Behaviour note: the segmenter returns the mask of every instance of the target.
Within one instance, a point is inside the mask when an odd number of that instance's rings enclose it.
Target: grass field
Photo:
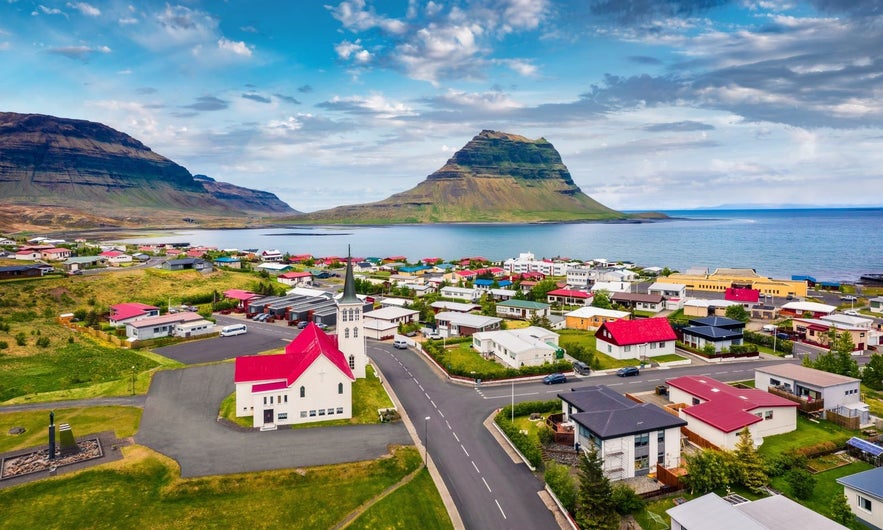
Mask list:
[[[116,406],[101,406],[84,408],[55,409],[55,424],[69,423],[75,435],[80,436],[113,430],[118,438],[133,436],[138,429],[142,412],[141,408]],[[0,452],[7,452],[47,444],[49,417],[49,410],[33,410],[20,412],[4,412],[0,414]],[[25,432],[20,435],[8,435],[9,430],[14,427],[25,427]]]
[[[870,413],[878,417],[883,417],[883,392],[876,391],[863,384],[861,386],[862,400],[869,405]]]
[[[360,515],[348,528],[355,529],[415,529],[428,530],[454,528],[445,510],[438,492],[427,470],[423,469],[412,481],[395,491]]]
[[[843,486],[836,483],[836,479],[874,468],[868,463],[858,461],[848,465],[813,475],[817,481],[812,496],[806,500],[792,499],[817,512],[827,517],[831,516],[829,508],[831,500],[834,495],[843,495]],[[771,482],[771,486],[790,495],[790,488],[785,477],[774,477]],[[851,527],[857,530],[867,528],[855,522]]]
[[[446,348],[443,364],[456,370],[463,370],[459,373],[468,373],[472,371],[480,373],[502,374],[506,372],[506,367],[494,361],[483,358],[476,350],[471,347],[471,342],[465,342]]]
[[[64,526],[90,528],[272,528],[294,527],[306,529],[330,529],[348,514],[421,466],[421,458],[414,447],[398,448],[391,458],[325,467],[184,479],[180,478],[178,467],[173,461],[142,446],[124,448],[125,460],[72,474],[0,490],[0,505],[16,508],[4,510],[2,526],[9,528],[56,527],[64,520]],[[437,494],[429,496],[423,482],[418,482],[413,490],[409,487],[401,496],[414,503],[397,505],[379,514],[382,528],[395,523],[381,518],[393,515],[411,521],[420,521],[419,527],[438,528],[450,527],[450,523],[438,517],[445,511]]]
[[[598,365],[595,369],[601,370],[619,368],[626,366],[636,366],[640,364],[639,360],[635,359],[621,360],[615,359],[597,350],[596,344],[596,340],[592,332],[577,330],[559,330],[559,345],[568,351],[575,346],[581,347],[586,351],[593,352]]]
[[[654,361],[659,363],[670,362],[687,360],[688,359],[680,355],[674,354],[670,354],[666,355],[657,356],[650,358]]]
[[[827,421],[811,422],[798,414],[796,431],[778,435],[765,437],[763,442],[757,451],[765,456],[777,455],[792,449],[809,446],[828,441],[841,445],[854,435],[854,431],[847,430]]]

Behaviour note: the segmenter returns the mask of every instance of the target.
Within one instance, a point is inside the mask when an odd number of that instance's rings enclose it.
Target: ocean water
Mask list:
[[[764,276],[790,278],[791,274],[810,275],[819,280],[836,281],[855,281],[864,273],[883,273],[883,208],[855,209],[709,210],[667,211],[673,220],[645,223],[592,223],[570,224],[385,226],[372,227],[312,226],[294,226],[283,228],[235,230],[186,230],[157,233],[122,240],[130,243],[184,242],[227,249],[276,249],[293,254],[311,254],[315,256],[344,256],[351,244],[353,255],[361,257],[404,255],[412,262],[425,257],[440,257],[446,260],[479,255],[492,260],[503,260],[530,251],[538,257],[604,258],[614,261],[630,261],[643,266],[660,266],[682,271],[692,267],[729,267],[752,268]]]

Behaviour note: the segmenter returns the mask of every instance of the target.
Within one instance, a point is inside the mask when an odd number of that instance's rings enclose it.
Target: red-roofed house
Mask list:
[[[593,293],[582,291],[567,289],[553,289],[547,293],[547,303],[555,305],[591,305],[593,298]],[[522,282],[522,287],[524,286],[524,282]]]
[[[669,388],[669,399],[674,403],[682,403],[689,406],[679,409],[679,415],[688,422],[687,428],[720,448],[728,450],[734,449],[738,439],[738,433],[747,426],[755,443],[764,437],[791,432],[796,429],[797,403],[758,389],[742,389],[731,386],[706,376],[682,376],[667,381]]]
[[[760,291],[756,289],[742,288],[726,288],[724,300],[739,302],[745,304],[757,304],[759,301]]]
[[[159,316],[160,308],[146,304],[131,302],[133,303],[122,303],[110,306],[109,320],[110,326],[120,326],[140,318]]]
[[[131,263],[133,259],[131,255],[126,254],[123,252],[115,250],[110,250],[99,253],[101,254],[98,255],[106,259],[108,264],[112,266],[118,266],[124,263]]]
[[[71,255],[71,250],[66,248],[52,248],[41,251],[42,259],[49,261],[56,260],[61,260],[68,259]]]
[[[277,277],[277,281],[286,285],[293,286],[308,286],[312,284],[312,273],[305,271],[293,271],[281,274]]]
[[[18,260],[35,261],[41,258],[41,252],[38,250],[20,250],[15,253],[15,259]]]
[[[325,334],[315,323],[311,323],[292,341],[286,346],[284,354],[276,355],[238,357],[235,362],[236,412],[237,417],[253,416],[253,426],[272,429],[279,425],[299,424],[338,419],[352,418],[352,384],[355,378],[343,353],[339,350],[336,338]]]
[[[677,336],[666,318],[659,317],[655,318],[632,320],[618,320],[603,323],[595,334],[598,351],[617,359],[635,359],[663,355],[674,354]]]
[[[259,295],[245,290],[237,289],[230,289],[223,293],[225,298],[237,301],[237,309],[240,310],[247,309],[248,302],[253,299],[262,297]]]

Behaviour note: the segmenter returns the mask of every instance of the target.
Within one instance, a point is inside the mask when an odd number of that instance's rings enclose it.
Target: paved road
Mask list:
[[[143,407],[145,403],[146,399],[145,395],[93,398],[81,400],[73,400],[53,402],[31,403],[15,405],[6,405],[0,406],[0,412],[15,412],[29,410],[44,410],[101,406],[126,406]]]
[[[754,367],[783,361],[742,361],[717,365],[705,364],[667,369],[644,370],[638,377],[620,378],[609,374],[570,380],[565,384],[552,387],[538,383],[487,385],[475,389],[445,382],[430,368],[422,357],[412,350],[394,350],[389,344],[369,343],[369,353],[397,394],[422,439],[428,437],[429,451],[441,473],[467,528],[515,528],[550,529],[559,527],[536,493],[544,487],[523,463],[515,464],[482,425],[483,420],[494,410],[510,403],[514,397],[515,402],[554,399],[557,393],[592,385],[605,384],[622,393],[652,390],[666,379],[683,375],[707,375],[726,381],[754,379]]]
[[[190,477],[322,465],[375,459],[387,453],[389,444],[407,445],[412,443],[402,423],[297,429],[283,429],[268,432],[238,431],[216,422],[219,403],[233,391],[233,364],[220,364],[159,372],[155,375],[149,391],[136,441],[175,459],[181,466],[182,477]]]

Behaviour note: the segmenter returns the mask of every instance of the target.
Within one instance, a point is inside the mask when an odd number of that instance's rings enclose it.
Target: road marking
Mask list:
[[[470,456],[466,449],[465,448],[461,442],[461,449],[463,450],[467,457],[469,457]]]
[[[443,413],[440,411],[439,410],[439,415],[443,418],[445,417]]]
[[[471,461],[472,464],[477,473],[481,474],[480,473],[480,471],[474,461]]]
[[[418,381],[418,387],[419,387],[422,392],[424,389],[421,384],[420,385]]]
[[[503,519],[507,519],[506,515],[497,499],[495,499],[495,502],[502,515],[505,518]]]
[[[661,379],[657,378],[655,379],[649,379],[648,382],[653,382],[658,381]]]
[[[419,381],[416,379],[417,378],[412,376],[412,378],[415,382],[416,383],[419,385]]]
[[[438,408],[436,404],[435,404],[433,400],[430,399],[430,401],[434,408],[436,409]]]
[[[428,394],[429,393],[424,392],[424,394],[427,398],[427,399],[431,401],[431,399]]]
[[[483,476],[482,479],[482,480],[484,483],[489,492],[493,493],[490,487],[484,478]]]
[[[445,420],[445,422],[447,426],[450,429],[448,430],[452,430],[452,427],[451,426],[447,420]]]
[[[610,383],[606,385],[609,386],[620,386],[624,383]]]
[[[460,441],[456,433],[454,432],[452,432],[453,435],[457,442],[459,443]]]
[[[480,393],[485,400],[494,399],[511,399],[512,395],[510,394],[503,395],[497,396],[486,396]],[[520,396],[537,395],[541,392],[531,392],[529,393],[525,393],[515,394],[515,396]],[[550,392],[555,392],[554,390]]]

